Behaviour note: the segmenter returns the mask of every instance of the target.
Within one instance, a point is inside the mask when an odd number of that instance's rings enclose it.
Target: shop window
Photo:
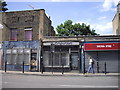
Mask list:
[[[12,65],[16,64],[17,56],[17,54],[13,54],[11,60],[11,64],[14,64]]]
[[[11,60],[11,64],[16,64],[17,56],[17,49],[13,49],[12,52]]]
[[[22,65],[24,59],[24,55],[23,52],[24,54],[23,49],[18,49],[18,55],[16,63],[19,65]]]
[[[18,65],[22,65],[23,62],[23,60],[25,65],[29,65],[30,63],[30,49],[23,49],[25,50],[21,49],[7,49],[6,54],[6,58],[7,64],[12,64],[13,65],[17,64]]]
[[[45,51],[43,55],[44,66],[50,66],[51,65],[50,62],[50,55],[49,51]]]
[[[69,54],[67,53],[61,52],[63,53],[58,52],[54,52],[53,56],[53,60],[51,54],[49,51],[44,51],[43,57],[44,61],[43,59],[45,67],[50,66],[52,66],[52,60],[53,62],[53,66],[56,67],[61,67],[62,66],[62,62],[64,66],[69,66]]]
[[[30,49],[25,49],[24,52],[24,63],[25,65],[29,65],[30,63],[30,52],[31,54]]]
[[[16,29],[12,29],[11,31],[10,40],[17,40],[17,30]]]
[[[11,54],[6,54],[6,58],[7,64],[11,64]]]
[[[24,57],[23,59],[24,56],[22,54],[18,54],[18,57],[16,62],[18,65],[22,65],[23,61]]]
[[[33,34],[32,28],[28,28],[24,29],[25,31],[25,40],[32,40],[32,32]]]
[[[5,55],[6,59],[5,61],[7,61],[7,64],[11,64],[11,49],[7,49],[6,52],[6,57]]]

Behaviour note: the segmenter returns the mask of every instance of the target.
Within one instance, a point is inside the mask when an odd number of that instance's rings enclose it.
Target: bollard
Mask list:
[[[7,70],[7,61],[5,61],[5,73]]]
[[[24,60],[23,63],[23,68],[22,72],[24,73]]]
[[[85,62],[84,65],[84,69],[83,73],[84,75],[86,71],[85,70]]]
[[[99,73],[99,62],[97,60],[97,73]]]
[[[106,61],[104,67],[105,65],[105,75],[106,73]]]
[[[62,74],[64,74],[64,68],[62,63]]]
[[[53,73],[53,51],[52,53],[52,75]]]
[[[43,75],[43,61],[41,65],[42,65],[41,68],[42,66],[41,72]]]

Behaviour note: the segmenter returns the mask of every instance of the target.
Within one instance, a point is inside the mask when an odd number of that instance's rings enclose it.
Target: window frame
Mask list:
[[[11,29],[10,32],[10,40],[13,41],[17,41],[18,39],[18,31],[15,27],[15,29]],[[15,35],[15,39],[13,39],[13,33],[16,33]],[[15,32],[13,32],[13,31],[14,31]]]
[[[59,60],[58,60],[60,65],[54,65],[55,57],[55,53],[58,53],[59,56],[60,57],[60,54],[68,53],[65,55],[67,55],[66,59],[65,63],[66,61],[66,65],[63,66],[66,67],[70,67],[70,60],[69,53],[64,51],[60,53],[61,52],[54,52],[53,59],[53,67],[62,67],[61,60],[59,57]],[[48,57],[49,55],[49,60],[47,61],[43,60],[44,62],[44,67],[52,67],[52,65],[50,65],[51,57],[51,52],[49,51],[45,51],[42,53],[46,54],[45,53],[48,52],[47,54],[49,54]],[[48,62],[48,65],[45,65],[46,62]],[[43,55],[43,59],[44,57],[45,56],[47,55]],[[63,61],[63,56],[62,59]]]
[[[25,28],[24,31],[24,40],[28,40],[29,41],[33,40],[33,31],[32,27],[27,27],[29,28]],[[30,39],[26,38],[26,33],[27,31],[31,31],[31,38]]]

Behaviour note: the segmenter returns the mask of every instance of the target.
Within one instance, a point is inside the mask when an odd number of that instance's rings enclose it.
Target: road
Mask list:
[[[113,76],[105,77],[101,77],[103,76],[97,77],[90,77],[74,76],[42,76],[28,75],[24,75],[8,74],[3,74],[2,77],[2,88],[118,88],[118,77],[111,77]]]

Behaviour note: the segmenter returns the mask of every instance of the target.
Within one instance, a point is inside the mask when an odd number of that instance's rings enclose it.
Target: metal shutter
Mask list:
[[[107,72],[114,72],[112,73],[117,72],[118,72],[118,51],[103,51],[98,53],[99,59],[100,65],[99,63],[100,67],[100,70],[103,71],[104,71],[104,63],[106,60],[106,66]]]
[[[101,73],[105,71],[105,67],[104,66],[106,60],[106,63],[107,67],[106,65],[107,72],[113,73],[118,72],[118,58],[119,60],[118,55],[119,57],[118,53],[119,55],[118,51],[97,51],[99,52],[95,51],[88,51],[90,52],[85,52],[85,68],[86,72],[89,66],[89,59],[87,59],[91,56],[94,61],[95,61],[94,68],[95,72],[97,72],[97,58],[98,56],[99,66],[99,72]]]

